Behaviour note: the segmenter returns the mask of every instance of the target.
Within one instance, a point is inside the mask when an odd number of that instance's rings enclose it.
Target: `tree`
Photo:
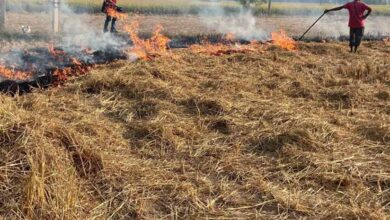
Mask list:
[[[266,0],[239,0],[240,3],[244,8],[249,9],[252,5],[257,4],[265,3],[268,1]]]
[[[271,10],[272,0],[268,0],[268,8],[267,13],[269,17],[271,14]]]
[[[267,14],[270,15],[271,13],[271,8],[272,0],[239,0],[240,4],[246,9],[248,10],[250,9],[252,5],[259,4],[268,3],[268,7]]]

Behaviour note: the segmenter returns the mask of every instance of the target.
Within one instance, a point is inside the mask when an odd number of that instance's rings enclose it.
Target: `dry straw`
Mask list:
[[[69,81],[65,87],[53,88],[15,97],[0,94],[0,216],[6,219],[149,219],[157,218],[276,219],[306,218],[311,219],[390,219],[389,85],[390,79],[389,44],[382,42],[367,43],[360,54],[348,54],[344,45],[336,43],[319,44],[315,43],[299,44],[300,50],[291,52],[272,47],[261,50],[215,56],[194,53],[189,50],[177,50],[173,52],[181,58],[160,57],[154,60],[133,63],[121,62],[95,68],[91,74]]]

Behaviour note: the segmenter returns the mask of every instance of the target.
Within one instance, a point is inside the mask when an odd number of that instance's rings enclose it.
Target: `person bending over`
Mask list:
[[[349,12],[349,16],[350,38],[350,46],[351,52],[355,52],[356,53],[359,46],[360,46],[364,33],[365,22],[364,22],[367,17],[371,14],[372,10],[368,5],[364,3],[360,0],[355,0],[353,1],[348,3],[342,6],[330,9],[327,9],[323,12],[326,13],[333,11],[338,11],[343,9],[347,9]],[[366,10],[368,12],[365,14]]]

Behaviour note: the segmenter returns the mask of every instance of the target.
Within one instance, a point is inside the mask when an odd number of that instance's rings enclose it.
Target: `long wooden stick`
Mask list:
[[[305,36],[307,32],[309,32],[314,25],[326,14],[324,13],[312,24],[306,31],[299,39],[300,40],[302,40],[304,36]]]

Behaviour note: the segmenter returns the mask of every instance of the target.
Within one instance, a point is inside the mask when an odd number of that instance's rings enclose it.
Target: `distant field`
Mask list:
[[[336,6],[338,5],[330,4],[324,4],[304,3],[274,3],[273,6],[273,13],[280,14],[298,14],[314,12],[321,12],[325,9],[327,8],[331,8]],[[380,15],[390,15],[390,5],[372,5],[375,14]],[[265,11],[265,5],[263,5],[257,10],[261,11]]]
[[[145,14],[137,15],[132,14],[125,20],[118,22],[118,29],[123,31],[123,26],[135,19],[140,20],[140,33],[144,36],[148,36],[157,24],[161,24],[164,28],[164,34],[172,38],[206,36],[210,36],[221,33],[213,25],[209,26],[198,16],[192,15],[174,15],[176,16],[164,15]],[[5,36],[0,34],[0,39],[20,37],[25,38],[27,37],[21,33],[21,25],[27,25],[31,26],[33,36],[40,38],[46,38],[51,29],[51,24],[50,14],[46,13],[8,12],[7,27],[8,32]],[[271,17],[265,16],[260,16],[256,17],[256,27],[260,28],[268,32],[281,29],[285,29],[290,36],[298,37],[314,22],[318,15],[306,16],[290,16],[276,15]],[[337,13],[333,15],[325,16],[307,35],[307,39],[332,38],[336,38],[349,35],[347,25],[348,19],[345,13]],[[379,22],[385,24],[390,22],[390,16],[373,16],[368,19],[366,25],[366,37],[371,36],[370,39],[380,36],[390,36],[390,27],[386,26],[378,27]],[[101,30],[105,18],[102,13],[89,14],[81,13],[80,14],[63,17],[63,24],[66,24],[69,18],[81,21],[86,25],[96,30]]]
[[[196,14],[205,9],[206,8],[213,8],[214,4],[208,1],[194,1],[172,0],[151,0],[147,1],[133,0],[125,0],[119,1],[119,5],[123,7],[128,13],[155,14]],[[331,4],[298,3],[274,3],[272,7],[272,14],[279,14],[289,15],[300,14],[317,14],[322,12],[326,8],[336,6]],[[45,10],[45,7],[41,7],[48,2],[44,0],[19,1],[17,0],[9,0],[9,8],[15,10],[40,11]],[[89,12],[96,13],[100,11],[101,5],[101,1],[87,0],[68,0],[70,6],[80,12]],[[236,12],[240,10],[240,5],[234,1],[222,1],[221,4],[225,11],[230,12]],[[375,15],[390,15],[390,5],[373,5]],[[254,10],[256,14],[260,14],[265,13],[267,9],[267,5],[263,4],[255,7]]]

